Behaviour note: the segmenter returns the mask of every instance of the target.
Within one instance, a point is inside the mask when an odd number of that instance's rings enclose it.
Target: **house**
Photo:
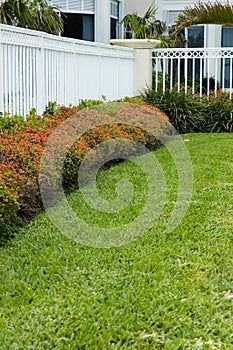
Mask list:
[[[188,55],[187,58],[187,68],[186,70],[188,78],[196,79],[201,79],[201,77],[211,77],[216,79],[215,88],[218,83],[223,89],[228,88],[232,89],[233,83],[232,70],[233,72],[233,63],[229,49],[225,56],[223,52],[220,54],[212,50],[213,59],[209,59],[208,63],[199,58],[195,58],[195,55],[209,55],[206,51],[216,48],[233,48],[233,27],[221,25],[209,24],[200,24],[185,28],[184,32],[187,42],[187,47],[190,49],[201,49],[200,53],[191,52],[188,54],[194,58],[190,60]],[[166,23],[168,28],[175,23],[178,16],[186,6],[194,6],[195,1],[191,0],[125,0],[125,14],[137,12],[139,16],[142,16],[150,6],[157,8],[156,18]],[[180,60],[180,79],[182,79],[182,74],[185,75],[184,70],[185,61]],[[197,2],[215,3],[217,0],[202,0]],[[176,56],[187,55],[187,50],[182,53],[177,51]],[[224,0],[220,3],[228,3],[233,5],[233,0]],[[168,58],[167,65],[171,63]],[[176,54],[171,52],[171,56]]]
[[[192,48],[219,47],[233,47],[233,27],[229,27],[220,25],[200,25],[187,28],[186,27],[185,34],[188,43],[188,47]],[[179,13],[181,13],[184,8],[188,6],[193,6],[196,2],[192,0],[143,0],[145,1],[137,0],[125,0],[125,14],[136,12],[141,16],[143,15],[150,6],[157,8],[157,13],[156,18],[166,23],[168,27],[175,23]],[[233,4],[233,0],[225,0],[220,3],[228,3]],[[200,2],[210,2],[214,3],[217,0],[203,0]]]
[[[192,6],[196,3],[200,2],[209,3],[215,3],[217,0],[195,0],[197,1],[189,0],[134,0],[125,0],[125,14],[131,13],[133,12],[137,12],[139,16],[142,16],[148,8],[150,6],[157,8],[157,18],[161,20],[166,22],[168,26],[172,24],[176,21],[178,15],[184,8],[188,6]],[[233,4],[233,0],[224,0],[220,3],[228,3]]]
[[[123,27],[118,25],[120,20],[123,16],[124,6],[124,0],[50,0],[48,3],[54,6],[59,10],[64,21],[64,32],[62,36],[79,39],[98,42],[108,44],[110,39],[123,38]]]

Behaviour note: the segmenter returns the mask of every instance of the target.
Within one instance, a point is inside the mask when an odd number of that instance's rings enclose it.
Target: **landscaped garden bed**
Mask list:
[[[50,136],[67,120],[73,115],[77,115],[76,119],[80,118],[88,131],[83,134],[73,145],[66,156],[62,175],[64,190],[68,191],[73,188],[77,187],[77,180],[78,168],[81,162],[87,153],[97,145],[104,141],[115,139],[125,139],[132,140],[156,148],[161,144],[144,131],[130,124],[132,119],[137,115],[145,116],[144,120],[145,125],[148,117],[152,112],[156,116],[153,121],[156,125],[158,134],[164,128],[166,128],[168,119],[165,114],[159,111],[156,107],[148,106],[139,99],[136,104],[129,99],[130,102],[120,102],[106,105],[98,101],[82,101],[79,106],[67,108],[67,107],[50,104],[43,115],[39,117],[33,110],[27,117],[27,122],[18,116],[1,118],[0,151],[0,163],[1,167],[0,174],[0,184],[1,188],[0,197],[0,236],[3,241],[12,233],[12,229],[18,227],[20,219],[28,221],[40,212],[43,207],[41,200],[38,180],[38,176],[40,171],[40,161]],[[124,117],[126,124],[120,123],[106,123],[107,117],[110,112],[120,114]],[[66,140],[62,140],[63,136],[63,131],[60,137],[54,143],[53,148],[57,154],[61,146]],[[93,129],[88,129],[91,120],[97,122],[101,125]],[[52,171],[49,167],[49,174],[43,172],[44,178],[53,171],[53,177],[56,178],[56,164]],[[102,106],[103,110],[97,107]],[[56,156],[62,155],[62,152]],[[78,113],[83,110],[82,114]]]
[[[50,135],[72,115],[98,102],[83,101],[79,107],[68,108],[49,105],[43,116],[37,116],[33,110],[26,123],[18,117],[2,119],[0,140],[1,154],[1,198],[0,207],[2,244],[12,233],[12,222],[17,229],[17,235],[0,249],[0,330],[0,343],[3,350],[12,349],[140,349],[144,350],[159,349],[171,350],[182,349],[229,349],[233,348],[232,325],[233,296],[232,283],[233,278],[232,269],[232,226],[233,206],[232,159],[233,133],[190,133],[181,136],[190,156],[194,178],[191,202],[187,203],[187,212],[176,229],[171,232],[166,231],[167,224],[178,198],[179,180],[176,164],[168,149],[159,142],[154,144],[156,150],[151,151],[160,165],[166,181],[166,202],[161,215],[144,235],[139,234],[136,241],[109,249],[81,244],[70,238],[52,222],[42,209],[38,183],[40,160]],[[127,160],[98,172],[96,185],[101,196],[106,201],[113,200],[118,196],[116,186],[124,177],[132,183],[134,193],[131,203],[118,212],[102,212],[90,207],[83,199],[83,194],[77,187],[77,169],[84,156],[97,144],[110,139],[122,137],[135,140],[148,146],[149,135],[139,128],[134,128],[123,125],[111,125],[87,132],[71,149],[64,165],[63,182],[67,200],[74,213],[93,227],[113,228],[127,225],[140,215],[147,201],[148,188],[147,177],[137,165]],[[201,98],[183,95],[179,96],[186,113],[182,114],[176,93],[166,96],[152,94],[148,101],[157,104],[169,114],[170,119],[182,133],[192,131],[197,111],[188,112]],[[220,100],[212,98],[200,103],[213,104],[216,115],[203,114],[198,128],[212,123],[212,118],[219,119],[223,114],[223,125],[217,131],[230,131],[231,119],[231,100],[222,94]],[[165,124],[157,125],[159,130],[167,125],[167,117],[154,108]],[[21,226],[22,219],[31,221]],[[137,102],[140,106],[144,103],[140,98]],[[81,116],[88,116],[87,109]],[[144,106],[148,112],[152,107]],[[165,102],[174,99],[171,104]]]
[[[169,233],[163,232],[176,198],[177,184],[176,168],[166,147],[159,148],[155,154],[164,171],[167,184],[167,200],[163,214],[147,234],[131,244],[109,249],[86,247],[66,238],[43,213],[39,215],[0,251],[0,297],[0,342],[2,350],[13,349],[115,349],[140,350],[163,349],[167,350],[188,349],[229,349],[233,348],[232,325],[233,296],[232,283],[233,278],[232,271],[233,252],[232,241],[232,219],[233,215],[232,198],[232,158],[233,134],[199,134],[183,135],[191,158],[194,172],[194,181],[192,202],[182,222],[175,231]],[[141,172],[130,162],[126,161],[99,174],[97,184],[102,196],[107,199],[116,196],[115,185],[123,177],[128,177],[134,185],[136,198],[131,207],[121,212],[117,217],[113,214],[109,216],[92,211],[85,204],[79,191],[73,193],[68,199],[74,211],[89,222],[97,222],[101,225],[120,225],[137,216],[144,204],[146,189],[146,182]]]

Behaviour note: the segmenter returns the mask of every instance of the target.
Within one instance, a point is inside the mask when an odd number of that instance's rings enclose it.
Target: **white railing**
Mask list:
[[[132,96],[133,66],[133,50],[130,49],[60,37],[41,32],[4,25],[0,25],[0,112],[7,112],[11,115],[15,114],[25,116],[34,106],[38,113],[42,113],[49,101],[55,101],[60,104],[69,105],[75,105],[82,99],[100,99],[103,95],[110,100],[117,99],[127,96]]]
[[[167,89],[172,90],[175,86],[179,92],[183,88],[186,94],[190,90],[192,94],[199,93],[201,97],[204,94],[209,95],[212,90],[216,96],[218,90],[227,91],[230,93],[230,97],[232,96],[233,88],[233,48],[202,48],[198,49],[180,48],[173,49],[157,49],[153,51],[154,78],[156,92],[160,86],[164,92]]]

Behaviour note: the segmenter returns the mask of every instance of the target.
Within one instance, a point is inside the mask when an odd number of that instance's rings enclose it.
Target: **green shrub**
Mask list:
[[[209,96],[205,95],[201,96],[197,93],[192,96],[192,90],[189,86],[186,94],[183,87],[182,87],[179,93],[175,87],[172,91],[167,89],[164,93],[160,88],[156,93],[153,89],[149,89],[141,96],[146,103],[156,106],[168,116],[171,123],[179,133],[204,132],[233,132],[233,102],[228,93],[219,91],[218,91],[215,97],[214,91],[210,91]]]
[[[174,90],[171,92],[167,89],[164,93],[161,89],[157,92],[153,91],[155,90],[148,89],[143,96],[144,101],[149,104],[156,106],[168,116],[171,123],[176,129],[178,132],[182,133],[195,132],[199,131],[202,123],[202,116],[199,110],[199,101],[195,101],[194,99],[189,96]]]
[[[13,116],[9,116],[6,112],[4,115],[0,114],[0,133],[4,131],[3,130],[7,129],[11,129],[12,127],[16,129],[19,128],[17,127],[23,123],[24,123],[24,118],[21,116],[15,115]]]

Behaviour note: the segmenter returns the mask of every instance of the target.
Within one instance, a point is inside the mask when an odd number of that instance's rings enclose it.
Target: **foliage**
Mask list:
[[[158,47],[162,48],[175,47],[184,47],[186,43],[184,36],[182,33],[177,34],[172,27],[168,36],[164,33],[168,30],[165,22],[156,19],[155,17],[157,9],[153,7],[149,7],[145,13],[143,17],[138,16],[137,13],[128,14],[122,19],[121,23],[124,23],[126,33],[131,33],[133,39],[143,39],[148,38],[160,40],[160,43]]]
[[[3,132],[4,129],[9,129],[13,127],[14,127],[15,130],[20,124],[24,123],[24,118],[21,116],[16,115],[12,116],[9,116],[7,113],[3,115],[0,115],[0,133]]]
[[[102,125],[94,129],[89,130],[73,143],[71,142],[71,147],[64,161],[63,174],[63,184],[65,191],[77,185],[77,176],[79,165],[87,153],[100,143],[106,140],[126,138],[124,139],[134,140],[144,144],[152,142],[145,131],[128,125],[112,123],[106,125],[108,106],[111,110],[111,105],[106,106],[103,102],[99,101],[99,106],[103,105],[103,109],[98,108],[98,103],[87,101],[81,101],[80,105],[82,109],[88,105],[91,106],[78,114],[75,114],[81,110],[78,106],[71,107],[59,106],[54,102],[49,104],[42,116],[38,116],[33,109],[27,117],[27,121],[24,121],[18,117],[9,118],[9,122],[0,135],[0,162],[2,166],[0,189],[0,221],[8,220],[17,212],[24,220],[29,220],[41,211],[42,207],[38,181],[38,174],[40,167],[40,160],[50,135],[58,128],[61,123],[71,116],[76,115],[77,118],[81,118],[84,125],[88,128],[90,121],[98,122]],[[117,104],[119,105],[118,112],[126,118],[125,121],[127,124],[127,116],[131,117],[137,113],[141,114],[141,109],[136,107],[135,103],[122,102]],[[63,132],[55,140],[51,148],[58,159],[63,155],[61,148],[64,142],[64,137]],[[49,161],[49,169],[41,169],[46,182],[53,165],[52,158]],[[53,183],[48,183],[49,186],[56,186],[58,175],[55,164],[53,170]],[[143,111],[160,113],[158,109],[146,106],[144,102],[140,102],[143,106]],[[166,125],[167,118],[162,112],[160,116]],[[153,141],[154,147],[158,147],[160,144]],[[159,132],[164,126],[162,124],[157,128]],[[12,120],[18,121],[13,124]],[[96,107],[92,107],[94,103]]]
[[[106,97],[104,96],[102,96],[103,100],[95,100],[85,99],[81,99],[78,106],[80,110],[87,108],[88,108],[99,105],[105,102],[103,101],[106,101]]]
[[[0,22],[4,24],[14,25],[18,25],[20,27],[27,27],[32,21],[32,19],[30,11],[28,4],[26,0],[6,0],[1,3],[0,8]]]
[[[144,93],[143,98],[145,102],[156,106],[168,116],[171,123],[180,133],[201,132],[233,132],[233,102],[228,93],[220,91],[219,90],[215,97],[215,91],[210,91],[210,96],[204,95],[201,98],[199,92],[192,96],[192,89],[189,85],[186,93],[183,85],[178,93],[177,86],[171,92],[168,88],[164,93],[161,88],[156,92],[150,88]]]
[[[31,29],[43,31],[53,34],[57,34],[63,30],[63,22],[59,14],[55,11],[55,7],[47,5],[47,2],[44,0],[4,0],[0,5],[0,23]]]
[[[228,2],[224,3],[217,1],[213,3],[209,2],[205,3],[199,2],[192,6],[188,6],[184,9],[183,13],[178,15],[178,18],[175,25],[175,32],[178,33],[183,29],[192,25],[203,24],[222,24],[228,26],[233,26],[233,6]]]
[[[45,0],[33,0],[30,4],[30,11],[32,14],[33,20],[33,24],[28,28],[32,29],[44,31],[53,34],[58,34],[63,31],[63,22],[61,17],[58,12],[53,11],[55,8],[51,6],[48,6]]]
[[[229,350],[233,348],[232,325],[233,278],[232,221],[233,212],[232,203],[232,160],[233,134],[192,134],[184,136],[193,165],[194,177],[193,200],[185,217],[177,229],[168,234],[164,230],[175,201],[178,184],[175,166],[165,146],[153,153],[163,168],[167,187],[167,199],[163,214],[148,233],[132,244],[110,249],[101,249],[82,246],[65,237],[44,214],[40,215],[19,233],[17,237],[0,250],[0,295],[1,324],[0,341],[2,349],[86,349],[169,350],[188,349]],[[68,199],[74,211],[91,224],[104,225],[121,225],[135,215],[144,206],[147,183],[141,172],[131,162],[126,162],[100,173],[97,184],[104,198],[116,198],[116,184],[123,178],[128,178],[134,187],[135,199],[129,210],[124,210],[113,219],[113,214],[105,215],[87,207],[79,191],[72,194]]]
[[[187,41],[184,34],[184,30],[180,29],[182,30],[177,31],[176,29],[176,25],[174,24],[170,26],[169,31],[169,38],[171,43],[170,47],[177,48],[185,48],[187,45]]]
[[[10,164],[0,164],[0,223],[3,223],[4,220],[10,219],[11,213],[17,211],[20,206],[20,196],[21,198],[20,189],[25,181],[24,177],[20,173],[15,171],[17,170]]]
[[[158,10],[152,7],[149,7],[143,17],[138,16],[137,13],[128,14],[122,19],[121,23],[125,23],[125,30],[131,32],[132,34],[133,39],[142,39],[146,38],[151,35],[152,31],[155,32],[155,28],[156,30],[156,34],[154,33],[156,36],[158,33],[158,29],[160,32],[160,28],[158,26],[159,23],[161,27],[162,26],[162,22],[155,21],[155,15],[157,11]]]
[[[215,89],[215,84],[216,86],[216,90],[220,91],[219,90],[219,87],[220,85],[218,81],[216,81],[214,77],[208,77],[210,78],[205,77],[201,80],[198,78],[193,79],[189,77],[187,80],[187,86],[189,86],[189,90],[190,90],[192,85],[193,85],[192,89],[194,89],[194,93],[198,95],[201,91],[204,96],[207,95],[209,89],[210,93],[211,97],[212,96]],[[184,88],[184,80],[186,79],[181,79],[182,83],[181,88]]]

